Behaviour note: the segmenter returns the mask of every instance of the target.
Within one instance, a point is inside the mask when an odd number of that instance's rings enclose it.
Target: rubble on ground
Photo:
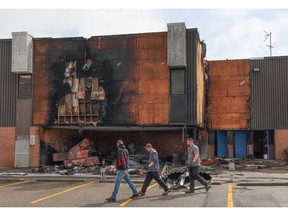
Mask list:
[[[94,143],[90,140],[86,138],[71,148],[68,152],[58,153],[54,153],[53,156],[53,160],[54,162],[63,161],[64,165],[66,166],[71,163],[76,166],[95,166],[100,165],[100,160],[99,156],[92,156],[93,151],[90,150],[93,149]]]

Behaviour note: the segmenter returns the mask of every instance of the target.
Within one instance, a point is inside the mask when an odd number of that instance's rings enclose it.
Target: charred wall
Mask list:
[[[169,76],[167,64],[167,37],[166,33],[151,33],[143,34],[93,37],[89,39],[79,38],[67,38],[55,39],[49,38],[35,39],[34,44],[34,93],[33,116],[33,124],[36,125],[73,124],[73,123],[80,124],[94,121],[98,124],[107,125],[121,126],[126,125],[168,125],[169,96]],[[101,87],[105,90],[102,99],[96,93],[95,114],[95,119],[92,115],[89,120],[81,118],[81,100],[75,100],[79,105],[78,110],[74,108],[74,100],[81,88],[81,79],[86,80],[85,90],[87,90],[87,79],[89,78],[97,80],[97,87]],[[92,98],[91,89],[90,92],[85,91],[84,104],[85,114],[87,114],[87,104]],[[73,118],[67,118],[67,113],[73,114]],[[78,92],[72,91],[75,83]],[[65,115],[65,120],[61,119],[63,111]],[[94,114],[94,106],[92,102],[91,109]],[[72,109],[67,108],[70,102]],[[74,122],[75,118],[78,114],[78,120]],[[94,84],[90,82],[90,86]]]
[[[249,129],[250,113],[250,109],[249,104],[251,91],[250,76],[250,60],[225,60],[223,61],[209,61],[209,70],[208,74],[209,80],[207,112],[206,111],[208,122],[208,128],[214,130],[243,129]]]
[[[43,128],[41,135],[41,144],[45,150],[42,154],[43,157],[48,152],[64,152],[68,151],[71,147],[85,138],[88,138],[92,140],[98,152],[102,155],[106,155],[110,152],[116,149],[116,143],[118,139],[121,139],[127,147],[131,145],[145,152],[144,146],[149,142],[157,149],[160,158],[171,157],[172,154],[186,151],[186,145],[182,141],[182,130],[176,131],[105,131],[105,133],[98,131],[85,131],[80,135],[77,130],[67,129],[63,129]],[[130,153],[133,154],[133,151],[130,150]]]

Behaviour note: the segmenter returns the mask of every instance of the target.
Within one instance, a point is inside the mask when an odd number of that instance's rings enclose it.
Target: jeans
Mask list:
[[[124,179],[128,184],[133,192],[133,196],[134,195],[138,193],[136,188],[131,179],[130,178],[130,177],[127,170],[118,170],[117,173],[115,181],[114,189],[112,193],[112,198],[116,199],[117,194],[120,187],[121,182],[123,178],[124,178]]]
[[[144,194],[145,193],[152,180],[155,179],[155,180],[164,190],[168,190],[168,189],[167,185],[162,181],[164,180],[161,180],[159,176],[158,171],[150,171],[146,173],[146,177],[143,185],[141,190]]]
[[[206,186],[208,183],[205,179],[200,176],[199,173],[200,167],[198,166],[188,166],[189,173],[190,189],[192,191],[196,190],[195,189],[195,180],[199,181],[201,184]]]

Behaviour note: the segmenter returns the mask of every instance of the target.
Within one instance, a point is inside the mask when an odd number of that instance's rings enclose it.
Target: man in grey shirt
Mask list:
[[[149,160],[148,164],[144,167],[147,171],[144,183],[141,189],[142,190],[138,192],[138,194],[144,196],[147,189],[153,179],[164,189],[164,191],[162,195],[167,195],[170,191],[170,190],[166,184],[164,182],[159,176],[159,163],[158,154],[155,148],[154,150],[152,146],[149,142],[145,147],[146,151],[150,153],[149,156]]]
[[[202,178],[199,174],[200,170],[200,163],[199,150],[197,146],[193,144],[195,143],[194,142],[192,138],[189,138],[187,139],[188,155],[187,165],[189,172],[190,190],[186,191],[186,193],[194,193],[195,187],[195,180],[199,181],[201,184],[205,186],[207,192],[208,190],[209,192],[210,187],[209,183]]]

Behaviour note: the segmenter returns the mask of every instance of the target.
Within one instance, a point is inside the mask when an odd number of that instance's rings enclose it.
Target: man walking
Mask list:
[[[195,143],[194,142],[192,138],[188,138],[187,140],[188,154],[188,159],[187,164],[189,172],[190,190],[186,191],[186,193],[194,193],[195,189],[195,180],[199,181],[201,184],[205,186],[206,191],[209,191],[210,187],[209,183],[202,178],[199,174],[200,170],[200,163],[199,150],[197,146],[193,144]]]
[[[164,189],[164,193],[163,191],[162,195],[167,195],[169,194],[170,190],[166,184],[160,179],[159,174],[159,163],[158,154],[156,150],[154,149],[150,143],[147,143],[145,147],[146,151],[150,153],[149,156],[149,160],[148,164],[144,167],[147,171],[145,180],[141,190],[138,194],[144,196],[148,187],[153,179]]]
[[[123,143],[123,141],[122,140],[118,140],[117,143],[117,152],[116,165],[117,173],[115,182],[114,189],[110,198],[105,199],[109,202],[115,202],[120,185],[121,182],[124,177],[125,180],[128,184],[133,192],[132,196],[129,198],[134,198],[139,196],[136,188],[129,176],[128,171],[128,151]]]

